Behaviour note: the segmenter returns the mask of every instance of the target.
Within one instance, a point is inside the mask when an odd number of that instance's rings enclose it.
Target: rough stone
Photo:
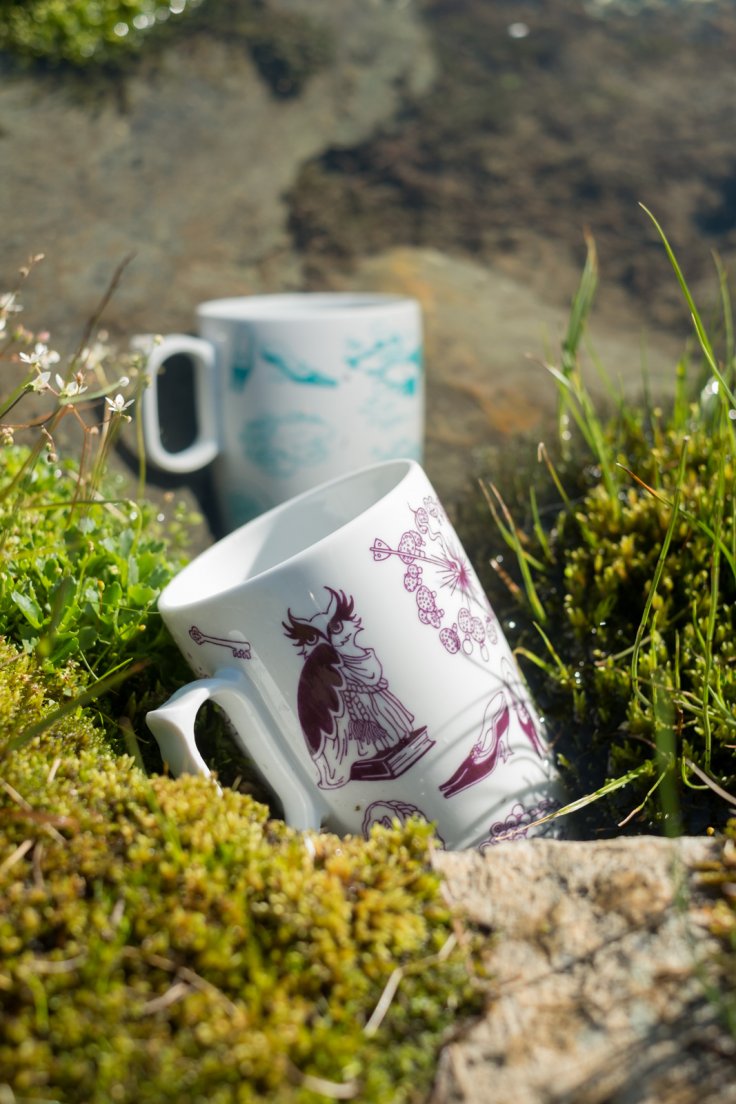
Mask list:
[[[292,255],[284,195],[304,161],[333,144],[351,145],[363,139],[397,111],[406,96],[419,94],[433,80],[434,62],[427,35],[412,5],[366,3],[361,0],[278,0],[270,5],[323,21],[336,45],[334,61],[313,76],[296,99],[279,99],[264,82],[243,45],[200,34],[181,39],[125,78],[124,103],[103,86],[81,97],[78,86],[52,74],[4,75],[0,89],[0,222],[3,247],[0,280],[12,288],[16,270],[32,252],[47,254],[27,293],[29,320],[73,340],[93,310],[118,262],[132,252],[136,257],[104,317],[110,330],[124,334],[191,327],[194,306],[203,299],[246,293],[300,282],[299,261]]]
[[[333,287],[390,291],[415,297],[421,303],[425,325],[427,377],[426,468],[440,495],[451,501],[467,488],[475,474],[482,454],[490,446],[501,446],[520,435],[542,438],[550,432],[556,406],[556,387],[544,361],[557,365],[570,311],[544,299],[538,291],[488,265],[427,249],[406,247],[393,249],[358,262],[351,274],[332,279]],[[645,375],[652,395],[671,394],[676,363],[683,350],[681,339],[651,328],[644,303],[637,310],[631,302],[610,297],[601,313],[595,307],[581,355],[581,369],[592,393],[604,398],[606,389],[598,369],[602,368],[614,388],[634,399],[642,393]],[[560,253],[550,257],[550,266],[557,269],[559,286],[566,287],[569,303],[580,279],[580,271]]]
[[[697,867],[714,857],[715,842],[704,838],[666,839],[641,837],[599,841],[521,840],[498,845],[484,853],[436,853],[435,863],[445,876],[448,893],[466,919],[488,932],[484,960],[493,982],[486,1015],[444,1050],[430,1104],[650,1104],[730,1104],[736,1100],[736,1041],[720,1024],[717,1005],[705,992],[718,946],[705,927],[705,899],[698,885]]]

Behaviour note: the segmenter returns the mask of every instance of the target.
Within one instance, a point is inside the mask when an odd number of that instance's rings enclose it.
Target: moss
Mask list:
[[[100,1104],[155,1101],[305,1101],[323,1099],[317,1079],[351,1085],[360,1101],[420,1100],[429,1085],[438,1047],[448,1029],[478,1004],[459,950],[437,957],[454,929],[429,860],[430,841],[427,826],[375,830],[370,840],[302,835],[269,818],[265,806],[201,778],[146,777],[129,758],[117,759],[79,740],[74,753],[57,731],[16,753],[3,764],[4,787],[0,795],[0,1068],[16,1096]],[[399,987],[375,1033],[364,1030],[394,970],[403,971]]]
[[[615,502],[582,445],[560,470],[571,504],[546,515],[544,548],[521,501],[513,501],[514,487],[504,488],[527,549],[539,566],[533,579],[559,665],[544,646],[526,607],[489,565],[498,550],[498,537],[478,506],[466,506],[459,528],[480,563],[485,559],[484,581],[514,643],[534,654],[544,666],[528,664],[527,673],[539,703],[551,724],[573,794],[587,793],[647,762],[637,787],[624,789],[602,809],[590,809],[589,829],[612,831],[659,776],[655,746],[665,727],[688,783],[678,782],[677,793],[686,830],[697,833],[726,821],[727,809],[708,787],[691,786],[685,759],[706,766],[715,780],[727,790],[735,786],[736,673],[732,661],[732,644],[736,630],[736,578],[724,555],[714,590],[717,611],[711,644],[706,648],[712,599],[713,523],[719,508],[726,547],[736,529],[736,509],[732,495],[719,490],[720,470],[727,489],[733,487],[734,473],[727,437],[692,409],[686,425],[674,429],[664,414],[610,419],[606,444],[617,461],[638,478],[624,476]],[[632,650],[670,520],[678,481],[678,462],[686,447],[685,477],[679,485],[680,509],[639,658],[637,687],[632,683]],[[651,803],[631,825],[639,830],[664,830],[661,810]],[[672,705],[672,715],[664,722],[654,705],[656,696]],[[502,566],[516,577],[507,555]]]
[[[78,690],[79,676],[73,667],[61,667],[52,671],[44,670],[35,657],[19,650],[0,636],[0,778],[3,771],[3,762],[15,741],[19,741],[29,726],[56,712],[60,703],[74,695]],[[96,750],[108,754],[109,750],[102,731],[89,716],[85,716],[79,708],[58,720],[54,726],[57,741],[66,754],[72,755],[84,749]]]
[[[172,34],[199,34],[225,38],[230,42],[240,42],[249,52],[260,74],[275,96],[285,99],[299,95],[312,76],[327,66],[334,56],[334,42],[329,27],[297,12],[273,12],[259,0],[180,0],[176,3],[159,0],[0,0],[0,49],[10,57],[47,66],[83,71],[95,68],[100,77],[104,70],[114,78],[128,71],[133,61],[173,38]]]
[[[17,57],[43,61],[50,64],[64,63],[79,67],[109,62],[119,57],[137,53],[149,36],[156,33],[171,18],[177,18],[189,8],[196,7],[199,0],[181,0],[175,5],[159,0],[0,0],[0,48]]]

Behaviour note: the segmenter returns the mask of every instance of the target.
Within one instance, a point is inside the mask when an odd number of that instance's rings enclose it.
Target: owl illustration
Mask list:
[[[308,751],[318,770],[318,785],[322,788],[338,788],[353,780],[374,780],[399,777],[434,745],[427,735],[426,726],[415,728],[413,715],[390,690],[380,662],[374,650],[362,646],[357,639],[362,630],[362,622],[355,614],[354,599],[340,590],[324,587],[329,596],[328,605],[310,618],[296,616],[290,608],[283,624],[285,635],[294,642],[304,660],[297,689],[297,711]]]

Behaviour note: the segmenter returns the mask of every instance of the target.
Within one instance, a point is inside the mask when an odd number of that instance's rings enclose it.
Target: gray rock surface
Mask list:
[[[107,326],[117,332],[162,331],[191,326],[195,303],[222,295],[241,294],[300,282],[298,259],[292,255],[283,196],[304,161],[331,145],[359,143],[396,112],[406,95],[419,94],[433,78],[434,60],[414,5],[343,0],[273,0],[270,9],[297,12],[326,25],[336,46],[333,63],[311,77],[297,99],[278,99],[260,77],[244,45],[199,34],[179,41],[125,78],[123,104],[104,85],[81,96],[79,87],[54,76],[4,75],[0,88],[0,235],[3,244],[0,277],[9,287],[28,254],[42,252],[47,256],[27,294],[38,325],[73,338],[94,309],[116,264],[132,251],[136,257],[106,314]]]
[[[361,260],[350,275],[334,279],[335,287],[390,291],[416,297],[422,306],[426,337],[427,402],[426,468],[440,495],[451,502],[474,478],[482,453],[491,446],[502,447],[520,434],[539,440],[552,433],[557,388],[544,363],[559,364],[560,351],[568,321],[568,309],[544,299],[538,290],[493,267],[433,250],[404,247]],[[645,375],[652,395],[671,394],[676,363],[682,352],[682,340],[660,331],[652,333],[646,314],[608,290],[604,310],[594,309],[581,357],[581,370],[592,392],[602,397],[607,392],[598,369],[603,369],[613,388],[633,399],[642,393]],[[557,254],[549,259],[557,274],[557,297],[565,287],[569,303],[579,283],[580,271]]]
[[[666,839],[641,837],[592,842],[521,840],[497,845],[483,853],[437,853],[435,863],[445,876],[449,896],[467,918],[489,932],[484,959],[493,980],[489,1008],[483,1019],[445,1049],[430,1104],[730,1104],[736,1100],[736,1040],[721,1027],[715,1003],[708,999],[705,988],[718,947],[704,925],[704,897],[698,885],[697,867],[715,855],[716,843],[705,838]]]

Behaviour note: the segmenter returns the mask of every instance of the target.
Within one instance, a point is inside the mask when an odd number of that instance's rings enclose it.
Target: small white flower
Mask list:
[[[41,392],[49,389],[49,382],[50,374],[49,370],[44,372],[39,372],[35,380],[32,381],[29,385],[30,389],[36,392]]]
[[[67,382],[57,373],[55,377],[57,386],[59,390],[59,398],[63,400],[72,399],[80,395],[88,389],[86,386],[82,386],[78,379]]]
[[[106,402],[110,410],[114,413],[121,413],[131,406],[134,400],[132,399],[126,401],[124,395],[119,393],[114,398],[106,397]]]
[[[59,362],[60,356],[55,350],[49,350],[46,344],[42,342],[37,342],[32,353],[19,352],[20,359],[26,363],[40,369],[45,369],[50,367]]]
[[[16,293],[12,292],[8,292],[0,296],[0,311],[4,313],[13,313],[22,311],[22,306],[16,302]]]

